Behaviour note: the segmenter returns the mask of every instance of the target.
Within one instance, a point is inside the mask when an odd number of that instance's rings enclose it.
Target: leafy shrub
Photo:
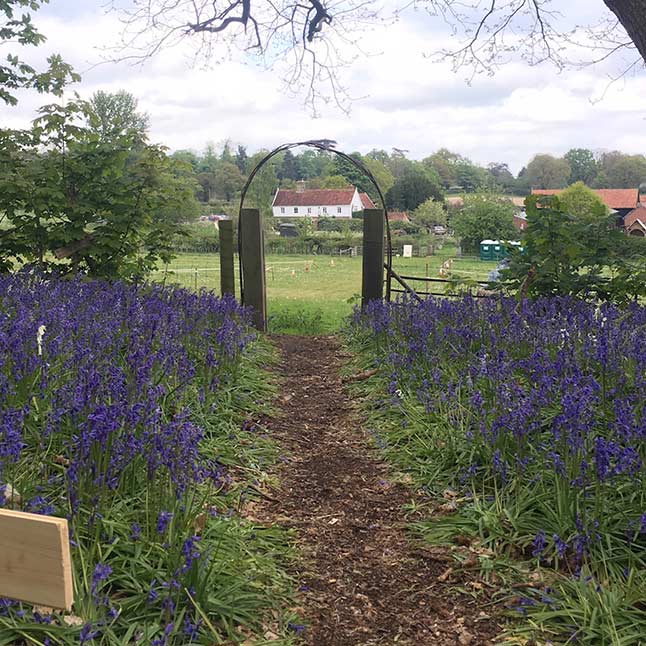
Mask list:
[[[579,217],[568,213],[569,207],[558,197],[531,196],[526,199],[528,224],[522,239],[523,252],[512,250],[509,269],[502,272],[501,288],[516,292],[529,298],[552,295],[565,295],[624,303],[646,295],[646,247],[643,240],[634,241],[615,225],[615,216],[604,214],[604,209],[594,205]]]

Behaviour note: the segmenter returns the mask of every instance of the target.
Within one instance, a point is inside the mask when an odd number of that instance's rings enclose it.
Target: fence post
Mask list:
[[[366,307],[369,301],[383,298],[383,287],[384,253],[385,249],[384,238],[385,225],[384,220],[384,212],[379,209],[365,209],[363,217],[363,246],[362,269],[362,309]]]
[[[266,286],[264,250],[264,237],[259,209],[242,209],[240,217],[239,229],[242,264],[243,290],[241,296],[242,303],[253,308],[252,320],[255,327],[262,332],[267,330]]]
[[[230,294],[235,297],[233,237],[233,220],[221,220],[219,223],[219,229],[220,281],[221,295]]]

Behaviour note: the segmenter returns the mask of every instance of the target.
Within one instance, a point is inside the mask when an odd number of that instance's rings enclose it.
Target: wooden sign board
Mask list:
[[[73,586],[67,521],[63,519],[33,514],[0,509],[0,596],[36,605],[69,610],[73,602]]]

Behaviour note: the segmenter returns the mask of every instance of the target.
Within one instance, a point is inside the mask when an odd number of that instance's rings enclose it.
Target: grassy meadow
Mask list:
[[[319,255],[267,255],[266,262],[269,324],[272,331],[318,334],[336,331],[360,297],[361,285],[362,258]],[[393,269],[402,276],[424,276],[440,279],[440,267],[449,259],[453,259],[449,277],[457,281],[473,281],[484,280],[497,263],[482,261],[474,257],[455,258],[455,249],[451,244],[446,246],[435,256],[407,258],[393,256]],[[158,269],[151,277],[154,281],[179,284],[192,289],[208,289],[219,293],[220,285],[219,258],[217,254],[194,254],[182,253],[169,265]],[[408,281],[416,289],[423,293],[428,283]],[[429,291],[443,291],[446,285],[439,283],[430,283]],[[236,258],[236,279],[239,274]]]

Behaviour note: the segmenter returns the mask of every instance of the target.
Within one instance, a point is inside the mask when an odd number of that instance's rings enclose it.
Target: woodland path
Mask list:
[[[303,634],[307,646],[389,646],[397,644],[423,646],[486,646],[500,629],[471,596],[456,593],[454,576],[445,576],[455,562],[448,550],[416,543],[406,531],[407,518],[401,508],[416,495],[410,487],[392,481],[388,466],[381,460],[361,426],[358,405],[346,396],[339,370],[347,359],[335,337],[273,336],[281,356],[276,370],[281,383],[275,418],[265,421],[285,458],[277,473],[279,490],[271,492],[276,501],[263,503],[269,521],[295,530],[299,557],[292,573],[300,586],[299,606],[307,626]],[[468,584],[469,572],[457,575],[459,585]]]

